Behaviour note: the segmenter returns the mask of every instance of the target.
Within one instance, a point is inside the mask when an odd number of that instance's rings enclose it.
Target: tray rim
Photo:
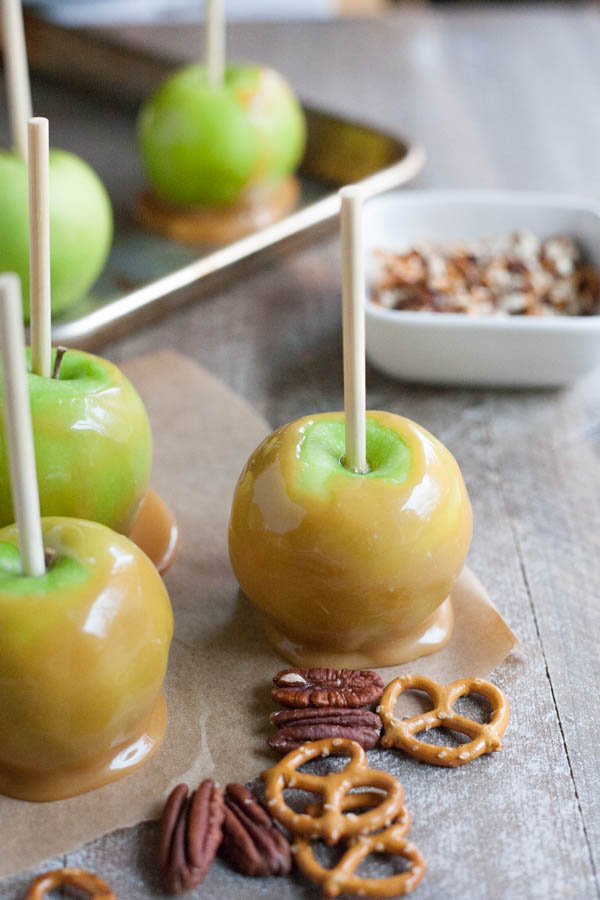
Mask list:
[[[222,273],[224,278],[235,278],[235,266],[268,259],[269,251],[279,253],[295,242],[312,240],[339,215],[339,182],[322,197],[261,230],[219,247],[207,250],[190,262],[73,318],[53,323],[52,337],[55,342],[91,348],[126,333],[128,325],[137,320],[145,324],[192,300],[191,287],[196,286],[195,299],[199,301],[198,288],[199,284],[208,291],[208,279]],[[82,48],[89,48],[90,53],[70,84],[77,89],[98,90],[103,96],[116,94],[122,106],[141,101],[138,89],[142,81],[158,81],[182,63],[167,55],[154,54],[148,49],[112,40],[108,29],[66,29],[30,13],[25,16],[28,38],[33,45],[30,60],[32,71],[54,83],[63,83],[66,71],[62,62],[53,58],[51,45],[58,35],[63,39],[65,33]],[[362,186],[366,199],[407,183],[421,171],[427,159],[423,145],[392,130],[308,103],[301,103],[308,118],[324,117],[382,137],[397,148],[399,159],[356,182]],[[129,58],[135,70],[142,73],[125,93],[118,91],[113,78],[99,86],[99,69],[105,62],[104,54]]]
[[[68,321],[52,323],[52,341],[69,345],[74,343],[86,347],[107,342],[116,328],[143,312],[155,311],[146,321],[156,318],[169,311],[158,308],[162,299],[166,301],[210,275],[226,270],[271,248],[276,249],[287,239],[296,236],[309,236],[311,230],[336,218],[339,213],[340,202],[337,188],[333,188],[332,192],[285,217],[281,220],[258,231],[204,254],[182,267],[178,268],[79,317]],[[307,105],[306,111],[327,116],[379,134],[405,148],[405,154],[401,159],[358,181],[367,199],[402,185],[413,179],[424,167],[427,154],[423,145],[367,124]],[[173,305],[181,306],[188,302],[184,297]]]

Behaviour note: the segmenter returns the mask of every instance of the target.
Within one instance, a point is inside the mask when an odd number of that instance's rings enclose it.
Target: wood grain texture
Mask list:
[[[563,392],[522,392],[439,389],[404,385],[367,370],[368,404],[411,416],[437,434],[458,457],[473,501],[476,527],[469,561],[522,641],[520,648],[495,673],[511,699],[512,713],[503,752],[454,771],[433,770],[388,751],[371,753],[372,762],[400,776],[414,821],[411,837],[426,856],[430,868],[415,896],[422,899],[597,898],[600,861],[600,810],[597,699],[600,688],[598,659],[600,575],[600,372]],[[424,187],[521,187],[570,191],[600,198],[600,118],[597,114],[600,79],[600,15],[596,7],[564,4],[546,7],[411,9],[375,21],[233,27],[228,42],[232,55],[266,60],[284,72],[307,100],[401,130],[424,141],[430,162],[418,182]],[[107,348],[114,361],[167,346],[189,354],[249,400],[274,426],[311,411],[343,408],[339,244],[332,239],[253,274],[226,292]],[[37,85],[35,96],[58,114],[52,128],[56,143],[82,152],[98,167],[124,210],[139,182],[129,115],[99,105],[92,112],[82,97],[70,111],[90,127],[87,134],[63,112],[58,92]],[[95,870],[112,884],[120,900],[161,897],[153,875],[157,827],[149,824],[106,836],[69,857],[69,863]],[[317,898],[318,892],[301,879],[241,879],[218,863],[191,898]],[[198,44],[199,34],[172,30],[164,53],[191,56]],[[24,879],[1,885],[1,900],[19,900]]]

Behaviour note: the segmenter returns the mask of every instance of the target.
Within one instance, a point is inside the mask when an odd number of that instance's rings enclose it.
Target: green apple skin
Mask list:
[[[50,224],[52,313],[58,315],[87,293],[104,267],[111,245],[113,230],[113,216],[109,197],[102,183],[91,167],[78,157],[64,150],[50,150]],[[28,177],[26,163],[15,153],[0,150],[0,271],[15,271],[21,278],[25,318],[29,318],[29,274]]]
[[[300,106],[287,82],[274,70],[250,64],[228,65],[223,85],[216,88],[208,84],[204,65],[194,64],[179,70],[166,80],[141,109],[138,126],[141,154],[146,173],[158,195],[164,200],[184,206],[218,206],[233,204],[243,192],[261,183],[277,182],[294,171],[302,157],[306,135],[305,120]]]
[[[152,443],[150,427],[143,403],[134,388],[116,366],[106,360],[81,351],[67,350],[62,360],[58,379],[47,378],[29,373],[28,379],[41,510],[43,516],[68,516],[102,523],[121,533],[129,532],[149,483],[152,458]],[[0,398],[0,528],[14,522],[9,473],[9,464],[4,421],[4,400]]]
[[[22,576],[16,526],[0,530],[0,786],[6,790],[3,774],[16,768],[35,776],[83,764],[134,738],[159,698],[166,669],[173,628],[172,610],[166,589],[151,561],[129,540],[96,523],[51,517],[42,520],[44,545],[57,553],[44,576],[30,577]]]
[[[344,466],[345,430],[344,413],[328,413],[302,418],[277,430],[255,450],[241,475],[233,499],[229,530],[229,551],[233,570],[243,591],[262,610],[270,639],[286,658],[314,665],[337,665],[341,657],[352,667],[387,665],[405,660],[393,653],[405,653],[405,642],[432,616],[448,595],[464,564],[472,534],[472,512],[465,485],[454,457],[440,441],[416,423],[391,413],[368,411],[366,431],[368,474],[356,474]]]

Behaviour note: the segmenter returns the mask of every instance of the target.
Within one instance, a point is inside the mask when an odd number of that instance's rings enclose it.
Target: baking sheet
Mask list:
[[[102,32],[60,28],[29,15],[26,20],[30,68],[60,90],[60,109],[68,108],[78,92],[87,99],[83,118],[92,119],[96,113],[95,98],[111,102],[128,121],[129,141],[123,142],[117,165],[125,171],[135,171],[137,177],[120,185],[116,215],[115,242],[105,271],[90,294],[53,323],[54,342],[91,349],[179,306],[222,288],[250,265],[263,264],[284,250],[289,251],[335,227],[339,208],[337,189],[344,184],[362,181],[368,196],[405,184],[421,170],[426,157],[421,147],[403,136],[382,131],[328,112],[305,107],[308,130],[307,150],[299,172],[301,187],[297,208],[283,220],[220,248],[207,246],[186,247],[145,231],[133,218],[133,210],[141,185],[135,140],[135,119],[140,102],[177,64],[142,50],[122,45],[106,30]],[[112,175],[101,156],[98,174],[110,180]]]

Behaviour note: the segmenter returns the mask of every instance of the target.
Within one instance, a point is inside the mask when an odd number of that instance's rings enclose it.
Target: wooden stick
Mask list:
[[[33,436],[27,375],[20,279],[13,273],[2,273],[0,277],[0,346],[4,384],[5,428],[8,444],[12,496],[18,532],[23,574],[30,576],[42,576],[46,571],[40,515],[39,497],[36,472]]]
[[[10,125],[13,146],[23,159],[27,160],[27,121],[32,117],[32,105],[22,9],[20,0],[2,0],[3,49]]]
[[[205,0],[204,52],[205,63],[208,83],[213,87],[218,87],[223,83],[225,67],[225,21],[223,5],[223,0]]]
[[[30,306],[32,373],[50,378],[51,372],[51,297],[50,274],[50,202],[49,171],[49,145],[48,122],[46,118],[37,117],[29,119],[28,126],[29,211]]]
[[[365,287],[361,213],[362,209],[362,191],[354,185],[340,189],[341,206],[342,286],[344,384],[345,429],[346,449],[344,464],[355,473],[366,473],[368,469],[366,454],[366,396],[365,373]]]

